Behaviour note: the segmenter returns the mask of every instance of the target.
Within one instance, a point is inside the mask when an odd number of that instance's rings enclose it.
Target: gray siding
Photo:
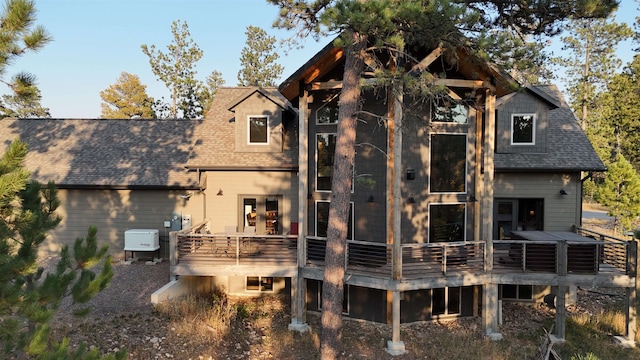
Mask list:
[[[544,174],[522,173],[504,173],[495,175],[494,198],[531,198],[544,199],[544,230],[553,231],[570,231],[572,226],[580,223],[581,195],[581,185],[579,173],[552,173]],[[564,189],[569,195],[560,195],[560,189]]]
[[[528,92],[522,92],[514,95],[502,106],[497,110],[496,143],[496,153],[547,153],[548,115],[550,108],[548,104]],[[511,115],[516,114],[529,114],[533,112],[536,116],[535,145],[511,145]]]
[[[354,205],[354,238],[358,240],[382,242],[386,242],[386,153],[387,149],[386,140],[386,129],[378,117],[362,114],[357,125],[356,150],[353,191],[351,199]],[[309,134],[308,142],[309,154],[308,161],[309,177],[308,181],[309,191],[307,233],[311,235],[315,235],[315,201],[330,201],[331,192],[326,191],[316,191],[316,133],[337,133],[337,126],[333,124],[316,125],[316,110],[324,104],[323,100],[328,100],[333,98],[326,94],[314,93],[314,103],[310,103]],[[367,112],[384,116],[387,110],[384,100],[367,93]],[[367,201],[373,196],[373,204]]]

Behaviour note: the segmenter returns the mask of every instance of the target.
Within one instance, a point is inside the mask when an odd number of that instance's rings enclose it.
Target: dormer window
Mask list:
[[[316,123],[320,125],[325,125],[336,124],[338,120],[338,95],[336,95],[328,102],[322,105],[316,112]]]
[[[536,118],[535,114],[513,114],[511,117],[511,145],[535,145],[535,138]]]
[[[249,144],[258,145],[264,144],[268,144],[269,134],[269,129],[268,125],[269,121],[269,116],[248,116],[248,140]]]

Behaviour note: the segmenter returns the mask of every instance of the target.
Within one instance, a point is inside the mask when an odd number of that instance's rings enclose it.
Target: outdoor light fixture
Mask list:
[[[406,179],[409,180],[415,180],[416,176],[416,172],[415,169],[409,168],[406,172]]]
[[[568,194],[564,189],[560,189],[559,194],[565,196],[563,195],[568,195]]]
[[[416,202],[415,198],[412,196],[411,196],[407,199],[407,203],[411,204],[415,204]]]
[[[223,195],[223,191],[220,187],[216,195],[218,196],[222,196]]]
[[[188,200],[195,194],[191,191],[190,191],[185,194],[180,195],[180,199],[181,198],[185,200]]]
[[[371,204],[375,203],[374,196],[372,195],[370,195],[367,200],[367,203]]]

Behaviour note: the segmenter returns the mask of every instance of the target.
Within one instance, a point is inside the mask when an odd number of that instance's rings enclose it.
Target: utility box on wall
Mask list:
[[[181,226],[183,230],[190,229],[192,225],[192,218],[190,214],[183,214],[182,217],[182,222]]]
[[[172,212],[171,223],[171,231],[180,231],[182,228],[182,216],[180,213],[176,212]]]

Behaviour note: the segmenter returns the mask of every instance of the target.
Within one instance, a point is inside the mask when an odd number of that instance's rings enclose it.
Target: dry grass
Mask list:
[[[290,319],[286,300],[269,298],[230,298],[214,295],[209,297],[191,298],[157,307],[158,312],[169,319],[167,326],[184,339],[190,339],[192,343],[224,344],[225,349],[211,345],[201,351],[231,358],[261,359],[266,358],[291,359],[317,359],[320,339],[320,316],[316,313],[309,313],[307,320],[311,330],[302,334],[287,330]],[[497,343],[484,337],[481,318],[467,318],[448,321],[404,324],[401,330],[401,337],[408,354],[393,357],[384,350],[390,338],[390,329],[388,325],[344,318],[343,326],[343,358],[392,359],[429,359],[436,358],[459,359],[489,359],[494,360],[535,359],[545,329],[549,330],[553,323],[553,310],[540,305],[513,305],[504,309],[513,327],[502,329],[506,339]],[[589,313],[574,312],[570,314],[567,325],[567,342],[553,347],[566,359],[640,359],[640,351],[636,349],[624,349],[616,345],[611,336],[624,331],[624,316],[618,309],[621,304],[615,303],[600,311]]]

